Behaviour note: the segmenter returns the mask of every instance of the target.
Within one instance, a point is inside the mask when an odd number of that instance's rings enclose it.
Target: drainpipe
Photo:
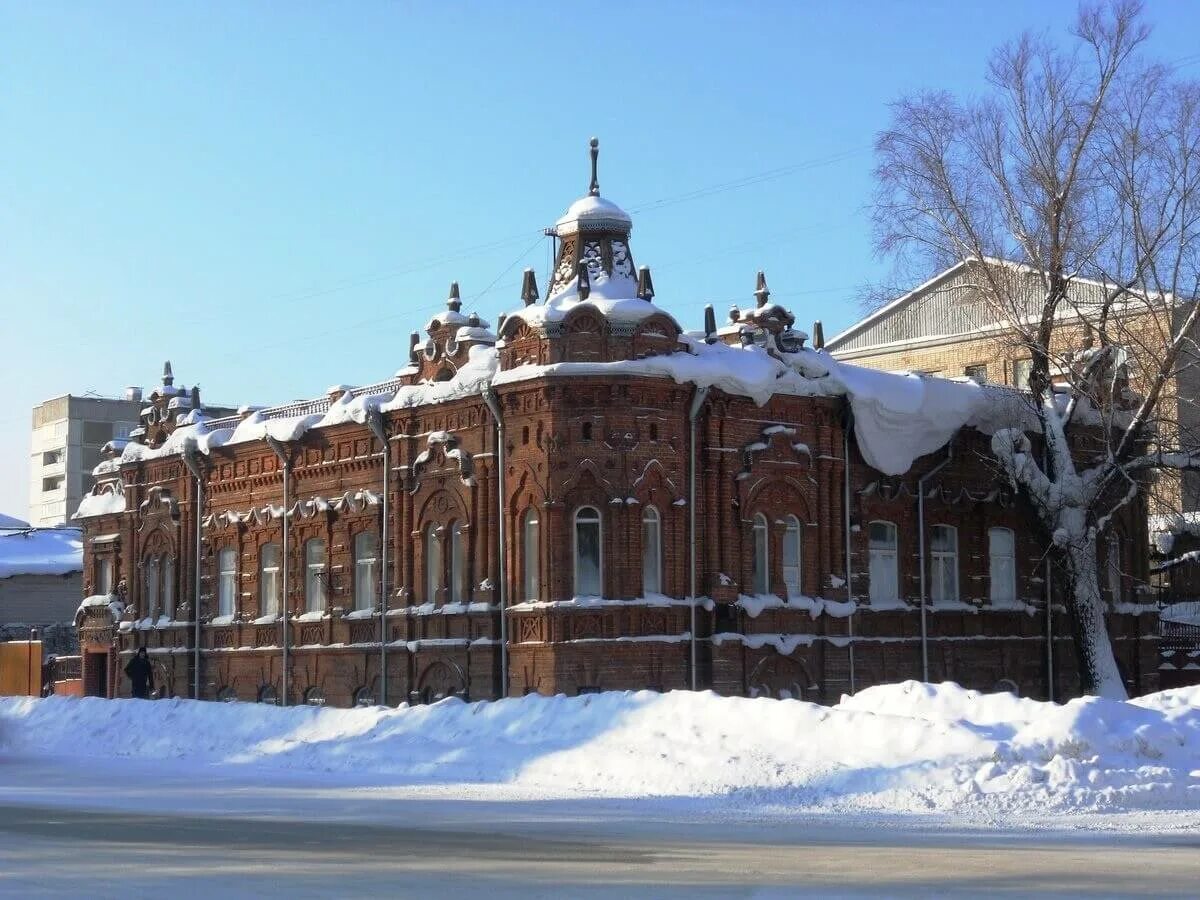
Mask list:
[[[854,603],[851,578],[851,479],[849,435],[853,420],[852,410],[847,402],[845,421],[843,425],[844,502],[844,571],[848,602]],[[850,640],[848,645],[849,653],[849,685],[851,694],[855,693],[854,617],[856,611],[852,611],[847,618],[847,629]]]
[[[697,451],[696,424],[700,410],[711,388],[706,386],[696,388],[689,411],[689,427],[690,431],[689,456],[689,539],[690,549],[689,558],[690,572],[689,576],[690,624],[691,633],[690,648],[691,690],[698,690],[697,654],[696,537],[696,487]]]
[[[194,624],[193,699],[200,700],[201,639],[200,618],[202,532],[201,522],[204,503],[204,486],[203,473],[195,445],[193,443],[183,451],[182,458],[193,478],[195,487],[194,498],[195,513],[194,536],[194,559],[193,614]]]
[[[1047,674],[1047,698],[1049,702],[1054,702],[1054,673],[1053,640],[1052,578],[1052,560],[1048,553],[1045,560],[1046,621],[1046,637],[1047,647],[1046,652]],[[1043,446],[1042,472],[1048,472],[1048,450]]]
[[[925,500],[925,484],[949,464],[953,458],[953,442],[947,445],[947,456],[933,468],[918,479],[918,513],[920,585],[920,617],[923,681],[929,681],[927,615],[926,577]]]
[[[289,679],[288,675],[289,655],[289,620],[290,612],[289,579],[290,562],[289,549],[289,514],[291,459],[286,446],[275,438],[267,434],[265,441],[283,465],[283,513],[281,521],[282,537],[282,578],[280,610],[282,626],[282,662],[280,703],[282,707],[288,706],[289,696]]]
[[[500,626],[501,670],[501,698],[508,697],[508,648],[506,615],[507,601],[506,530],[505,486],[504,477],[505,472],[504,423],[499,402],[490,385],[484,389],[482,396],[496,423],[498,516],[498,547]]]
[[[386,679],[387,647],[388,568],[389,483],[390,453],[382,415],[377,407],[372,407],[368,412],[366,424],[381,445],[383,466],[382,481],[382,521],[380,547],[381,565],[380,583],[381,599],[380,622],[380,681],[379,704],[387,705],[387,683]]]

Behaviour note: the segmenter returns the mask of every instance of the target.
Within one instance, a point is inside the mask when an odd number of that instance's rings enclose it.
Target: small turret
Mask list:
[[[823,331],[823,325],[821,320],[814,320],[812,340],[814,349],[820,350],[824,348],[825,342]]]
[[[415,332],[410,334],[410,343],[409,360],[411,365],[419,365],[420,360],[418,348],[420,343],[420,335]]]
[[[172,386],[174,382],[174,378],[172,370],[171,362],[168,360],[164,362],[162,378],[162,383],[164,387],[168,387]]]
[[[193,410],[197,410],[201,408],[200,393],[199,385],[193,385],[191,392],[191,406]]]
[[[735,305],[732,305],[729,310],[728,316],[731,323],[735,323],[740,320],[741,314],[739,307]]]
[[[644,301],[651,302],[655,294],[650,270],[648,266],[643,266],[638,269],[637,291],[636,296]]]
[[[447,307],[451,312],[458,313],[461,309],[460,289],[457,280],[451,283],[449,296],[446,302]]]
[[[521,299],[527,307],[533,305],[539,298],[539,293],[534,270],[531,267],[524,270],[521,294]]]

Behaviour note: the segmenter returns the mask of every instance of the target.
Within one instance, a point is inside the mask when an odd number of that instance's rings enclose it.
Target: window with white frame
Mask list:
[[[756,594],[767,594],[770,590],[769,567],[769,533],[767,519],[763,514],[759,513],[753,518],[753,589]]]
[[[988,530],[989,548],[989,597],[992,605],[1003,606],[1016,604],[1015,536],[1011,528],[995,527]]]
[[[528,601],[535,601],[539,599],[540,587],[539,566],[540,562],[539,547],[539,520],[536,510],[531,507],[525,513],[522,526],[523,536],[523,575],[524,599]]]
[[[785,586],[789,597],[797,597],[802,595],[802,536],[800,520],[794,515],[788,515],[785,519],[785,530],[782,551],[782,567]]]
[[[426,593],[425,602],[438,604],[442,600],[443,572],[442,548],[437,525],[430,523],[425,528],[423,537]]]
[[[872,603],[884,605],[897,603],[900,599],[899,592],[897,538],[897,529],[895,524],[887,521],[873,521],[868,525],[869,549],[869,598]]]
[[[324,539],[314,538],[305,542],[305,612],[323,612],[326,606],[326,545]]]
[[[236,559],[236,551],[230,547],[219,550],[218,557],[218,615],[224,617],[233,615],[235,610],[235,603],[237,584]]]
[[[1028,390],[1032,367],[1032,359],[1022,359],[1014,360],[1012,364],[1012,384],[1017,388],[1023,390]]]
[[[97,561],[96,592],[102,595],[108,595],[113,593],[113,560],[109,557],[100,557]]]
[[[581,597],[602,596],[602,582],[601,523],[599,512],[593,507],[582,507],[575,513],[574,528],[575,595]]]
[[[281,552],[280,545],[276,543],[269,543],[262,546],[260,553],[259,589],[260,595],[260,616],[276,616],[280,613],[281,571]]]
[[[143,564],[143,583],[144,617],[154,618],[159,610],[160,596],[160,564],[158,556],[153,556],[146,559]]]
[[[958,549],[956,528],[946,525],[933,525],[930,530],[931,590],[931,599],[934,604],[951,604],[959,600],[958,573]]]
[[[175,566],[173,557],[165,553],[161,558],[161,584],[160,607],[161,615],[169,619],[174,619],[175,613]]]
[[[356,610],[371,610],[376,606],[379,592],[379,541],[375,532],[365,531],[356,535],[354,539],[354,593]]]
[[[461,603],[466,602],[468,596],[467,581],[468,559],[465,551],[465,538],[463,526],[461,522],[456,521],[450,524],[450,537],[448,551],[450,599],[452,603]]]
[[[642,512],[643,595],[662,593],[661,520],[657,509],[652,506],[645,506]]]

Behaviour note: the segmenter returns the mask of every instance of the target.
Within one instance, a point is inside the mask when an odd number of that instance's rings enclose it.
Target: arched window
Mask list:
[[[448,550],[450,601],[454,603],[461,603],[466,602],[469,592],[467,586],[468,561],[465,551],[465,544],[462,524],[455,520],[450,527],[450,538]]]
[[[988,530],[989,546],[989,598],[992,605],[1011,605],[1016,603],[1015,544],[1014,532],[1009,528],[995,527]]]
[[[266,685],[259,689],[257,696],[257,702],[270,705],[278,705],[278,697],[276,689],[271,685]]]
[[[229,617],[234,614],[235,608],[237,585],[236,552],[233,548],[224,548],[218,552],[218,615],[222,617]]]
[[[147,557],[143,564],[144,608],[144,616],[148,618],[154,618],[159,611],[160,595],[160,562],[158,556]]]
[[[373,532],[361,532],[354,537],[354,570],[355,574],[354,593],[356,610],[369,610],[375,608],[379,591],[379,561],[378,557],[379,543],[377,535]]]
[[[175,615],[175,574],[174,559],[170,555],[164,554],[161,558],[161,591],[160,602],[161,614],[167,618],[173,620]]]
[[[794,515],[789,515],[784,519],[786,524],[782,552],[782,563],[784,582],[789,597],[797,597],[802,595],[802,534],[800,520]]]
[[[656,508],[651,505],[643,508],[642,523],[643,585],[643,595],[662,594],[662,566],[661,523],[660,516]]]
[[[946,525],[933,525],[931,529],[930,542],[931,572],[931,599],[934,604],[953,603],[959,600],[958,583],[958,553],[956,528]]]
[[[355,707],[371,707],[377,705],[377,701],[374,689],[368,686],[363,686],[356,690],[353,697],[353,703]]]
[[[1119,537],[1115,532],[1110,532],[1107,541],[1106,566],[1107,584],[1111,602],[1116,603],[1121,601],[1124,595],[1121,562],[1121,545]]]
[[[304,701],[306,705],[317,706],[324,706],[326,703],[325,693],[321,687],[314,686],[306,690],[304,694]]]
[[[540,592],[539,565],[540,561],[539,548],[539,522],[536,510],[531,506],[524,515],[522,528],[523,534],[522,546],[523,552],[523,572],[524,600],[529,601],[538,601]]]
[[[438,527],[431,522],[424,530],[424,555],[426,590],[425,603],[437,603],[441,601],[443,582],[443,569],[441,545],[437,531]]]
[[[598,511],[593,507],[582,507],[575,513],[574,533],[575,595],[581,597],[597,597],[602,595],[602,582],[601,521]]]
[[[280,545],[275,543],[267,543],[261,548],[259,566],[260,616],[277,616],[280,611],[280,593],[281,589],[280,574],[281,554]]]
[[[767,519],[762,513],[755,515],[753,522],[753,589],[756,594],[766,594],[770,593],[769,564],[769,535]]]
[[[874,604],[896,604],[899,599],[897,538],[897,529],[893,523],[884,521],[874,521],[869,524],[869,599]]]
[[[305,612],[323,612],[326,606],[325,578],[326,574],[326,546],[324,540],[315,538],[305,542]]]

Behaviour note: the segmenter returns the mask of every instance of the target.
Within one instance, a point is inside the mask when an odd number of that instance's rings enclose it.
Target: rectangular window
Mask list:
[[[57,465],[63,463],[65,458],[65,448],[60,448],[49,451],[42,452],[42,466],[48,466]]]
[[[158,557],[151,557],[143,562],[144,588],[144,617],[155,618],[159,610],[160,596],[160,567]]]
[[[174,600],[175,594],[174,587],[175,567],[173,557],[163,555],[161,569],[162,576],[161,599],[161,614],[169,619],[174,619],[175,611],[175,604]]]
[[[263,546],[260,552],[260,616],[278,616],[280,604],[280,548],[278,544],[271,543]]]
[[[1023,390],[1028,390],[1032,366],[1032,359],[1019,359],[1012,362],[1012,384],[1017,388]]]
[[[373,532],[364,532],[357,535],[354,542],[355,560],[355,610],[369,610],[375,608],[378,595],[379,580],[378,559],[378,539]]]
[[[97,573],[95,590],[97,594],[108,595],[113,592],[113,560],[109,557],[102,557],[97,560]]]
[[[112,430],[113,434],[113,439],[127,439],[131,431],[136,427],[136,423],[122,422],[114,423]]]
[[[591,596],[602,596],[601,574],[601,528],[598,510],[586,506],[575,515],[575,595],[580,597]]]
[[[59,475],[42,479],[42,492],[52,492],[57,491],[63,488],[65,480],[65,476]]]
[[[869,528],[869,600],[875,604],[895,604],[899,601],[898,574],[897,535],[896,526],[889,522],[871,522]]]
[[[83,422],[82,442],[86,445],[102,446],[112,438],[112,424],[107,422]]]
[[[325,541],[318,539],[312,539],[305,544],[305,584],[306,612],[320,612],[324,610],[326,605],[325,582],[326,554]]]
[[[54,423],[52,431],[53,437],[58,438],[66,437],[68,429],[68,424],[67,420],[61,420]]]
[[[235,609],[237,586],[236,559],[236,551],[231,548],[226,548],[219,551],[218,558],[218,615],[222,617],[233,616]]]
[[[1016,604],[1015,542],[1014,532],[1007,528],[991,528],[988,533],[989,541],[989,564],[990,602],[998,607]]]
[[[965,367],[964,373],[967,377],[979,384],[983,384],[987,383],[987,364],[976,364]]]
[[[943,525],[934,525],[931,529],[930,551],[931,561],[931,598],[934,605],[958,602],[958,568],[957,533],[954,527]]]

